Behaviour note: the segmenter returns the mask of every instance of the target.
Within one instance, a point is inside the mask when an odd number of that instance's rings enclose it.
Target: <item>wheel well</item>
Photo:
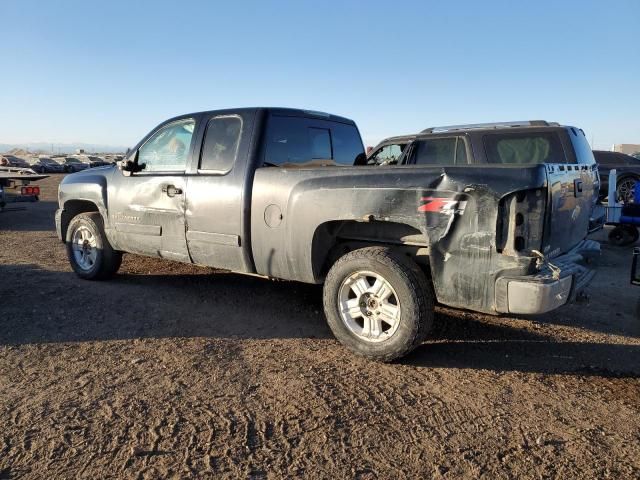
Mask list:
[[[622,173],[616,180],[616,184],[617,184],[623,180],[629,179],[629,178],[633,179],[638,180],[640,179],[640,177],[638,174],[632,173]]]
[[[372,246],[385,246],[411,258],[429,275],[428,256],[428,240],[419,230],[412,226],[405,224],[393,222],[366,222],[351,220],[345,221],[332,221],[321,224],[314,233],[312,248],[312,261],[314,277],[322,280],[336,260],[348,252],[361,248]]]
[[[100,212],[96,204],[90,201],[82,200],[70,200],[64,203],[61,219],[61,235],[63,240],[65,239],[68,226],[71,220],[80,213],[93,212]]]

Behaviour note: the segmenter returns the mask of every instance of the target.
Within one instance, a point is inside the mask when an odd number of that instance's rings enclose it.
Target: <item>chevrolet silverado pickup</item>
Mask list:
[[[60,183],[56,224],[58,236],[65,244],[72,269],[83,279],[105,279],[116,273],[126,252],[275,278],[322,284],[326,318],[334,335],[350,350],[376,360],[389,361],[407,354],[424,340],[433,322],[435,302],[485,313],[529,314],[544,313],[568,302],[582,291],[595,272],[586,264],[599,253],[599,244],[585,239],[591,210],[598,193],[597,167],[582,130],[548,123],[500,124],[462,130],[454,127],[435,129],[407,138],[399,164],[378,165],[367,160],[357,126],[349,119],[320,112],[278,108],[245,108],[188,114],[165,121],[143,138],[117,166],[99,167],[69,175]]]

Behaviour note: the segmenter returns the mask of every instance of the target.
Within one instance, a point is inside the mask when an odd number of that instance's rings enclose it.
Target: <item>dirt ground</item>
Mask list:
[[[41,182],[44,192],[39,204],[26,204],[26,210],[0,213],[0,478],[351,478],[374,479],[425,478],[640,478],[640,320],[635,312],[640,290],[627,284],[631,250],[604,246],[601,264],[589,305],[573,305],[536,318],[493,317],[438,307],[437,326],[427,342],[405,360],[384,366],[351,355],[333,339],[323,318],[320,287],[265,280],[129,255],[116,279],[101,283],[78,280],[70,270],[63,247],[56,239],[53,222],[58,175]]]

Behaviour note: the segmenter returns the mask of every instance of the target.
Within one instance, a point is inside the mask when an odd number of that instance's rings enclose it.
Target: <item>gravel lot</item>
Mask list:
[[[81,281],[72,274],[62,245],[55,236],[53,218],[59,175],[43,181],[42,202],[0,216],[0,478],[381,478],[640,478],[640,320],[635,312],[640,289],[627,285],[631,250],[605,246],[589,305],[573,305],[534,319],[494,317],[438,307],[436,328],[427,342],[406,360],[386,366],[349,355],[331,336],[322,314],[321,287],[270,281],[129,255],[116,279],[100,283]]]

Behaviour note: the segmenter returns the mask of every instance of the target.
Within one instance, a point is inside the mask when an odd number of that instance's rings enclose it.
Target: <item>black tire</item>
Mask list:
[[[631,242],[629,243],[633,244],[637,242],[640,237],[640,233],[636,227],[632,225],[624,225],[624,227],[627,231],[631,238]]]
[[[88,280],[103,280],[112,277],[118,270],[122,261],[122,253],[114,250],[109,243],[105,234],[103,222],[101,215],[96,212],[78,214],[70,222],[66,234],[66,246],[68,259],[75,273],[81,278]],[[90,268],[84,268],[78,261],[72,245],[72,240],[76,231],[81,228],[87,228],[95,238],[96,248],[96,255],[95,261]]]
[[[341,257],[331,268],[325,280],[323,296],[324,308],[328,324],[336,338],[352,352],[377,361],[388,362],[404,356],[421,344],[432,327],[434,314],[434,296],[424,274],[412,260],[397,254],[384,247],[367,247],[350,252]],[[345,280],[358,272],[371,272],[381,276],[391,285],[397,298],[397,304],[401,306],[397,329],[386,339],[376,342],[369,341],[354,333],[343,320],[340,311],[339,296]]]
[[[609,243],[615,246],[621,246],[619,247],[627,246],[635,242],[638,238],[637,233],[638,235],[637,229],[633,228],[633,231],[626,226],[615,226],[610,232],[608,236]]]

